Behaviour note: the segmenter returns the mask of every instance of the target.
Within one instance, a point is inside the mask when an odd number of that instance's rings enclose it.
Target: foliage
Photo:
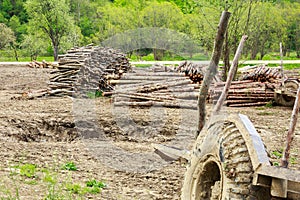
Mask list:
[[[300,2],[295,0],[291,1],[233,0],[222,1],[212,0],[113,0],[46,0],[42,1],[36,0],[0,0],[0,49],[14,48],[13,54],[17,59],[20,49],[27,49],[27,55],[33,59],[39,56],[53,53],[55,58],[61,53],[74,46],[92,43],[98,44],[118,34],[142,28],[162,28],[174,30],[194,40],[185,39],[182,43],[176,43],[182,51],[189,52],[191,58],[195,51],[205,55],[212,51],[214,39],[221,11],[227,10],[232,13],[225,42],[224,53],[224,61],[226,66],[228,58],[232,58],[242,34],[247,34],[249,37],[243,54],[247,54],[252,59],[260,59],[270,52],[279,52],[279,42],[282,42],[284,55],[289,57],[289,52],[296,52],[296,58],[300,58]],[[177,36],[173,35],[174,40],[170,40],[162,35],[148,36],[152,38],[141,38],[137,35],[134,41],[126,37],[127,43],[140,42],[150,39],[153,44],[149,47],[142,47],[150,49],[155,59],[172,58],[167,56],[166,49],[153,48],[155,44],[165,42],[164,47],[174,42]],[[195,49],[192,43],[201,45],[202,49]],[[132,53],[137,49],[131,49]]]

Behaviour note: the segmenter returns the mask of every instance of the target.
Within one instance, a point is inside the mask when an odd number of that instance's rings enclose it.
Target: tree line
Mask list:
[[[284,54],[287,55],[291,52],[296,52],[300,59],[300,3],[296,0],[165,0],[42,0],[0,0],[0,49],[13,49],[14,55],[18,60],[18,50],[23,49],[33,59],[40,55],[52,54],[56,61],[59,54],[74,46],[80,46],[92,43],[98,44],[126,31],[144,29],[149,27],[175,30],[181,38],[187,37],[192,40],[181,40],[185,49],[192,49],[191,41],[203,51],[211,53],[213,46],[213,41],[221,12],[226,9],[232,13],[225,39],[223,51],[223,60],[227,66],[231,57],[234,53],[243,34],[247,34],[249,38],[244,52],[251,59],[261,59],[269,52],[278,50],[280,41],[282,42]],[[144,51],[133,49],[125,53],[142,52],[154,52],[156,60],[160,58],[168,49],[166,44],[163,49],[154,46]],[[173,39],[169,41],[171,37],[164,37],[165,43],[171,43],[179,37],[172,35]],[[139,42],[148,39],[143,37]],[[159,43],[164,42],[160,39]],[[147,33],[151,36],[151,32]]]

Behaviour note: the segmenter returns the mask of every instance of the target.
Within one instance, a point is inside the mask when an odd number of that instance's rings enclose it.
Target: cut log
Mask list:
[[[255,102],[253,103],[240,103],[230,104],[229,107],[243,107],[258,106],[263,106],[267,104],[269,102]]]
[[[115,106],[143,106],[148,107],[155,106],[162,107],[177,108],[181,108],[197,110],[197,106],[194,104],[185,104],[181,103],[167,102],[157,102],[153,101],[141,102],[134,102],[123,101],[119,102],[115,102],[114,105]]]

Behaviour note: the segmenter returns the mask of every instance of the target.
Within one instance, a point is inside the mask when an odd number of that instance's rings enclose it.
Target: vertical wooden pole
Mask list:
[[[206,111],[205,110],[206,104],[206,100],[208,93],[209,87],[212,81],[214,76],[216,75],[219,62],[221,56],[222,48],[225,36],[225,32],[226,32],[230,16],[230,12],[224,11],[223,12],[220,19],[220,20],[217,33],[215,40],[213,54],[208,68],[205,74],[199,93],[198,104],[199,114],[197,135],[200,133],[205,124]]]
[[[227,95],[232,81],[236,72],[238,66],[238,62],[242,52],[244,45],[245,41],[247,40],[248,36],[244,35],[245,36],[242,36],[241,40],[237,49],[231,66],[227,77],[226,83],[221,94],[213,111],[213,113],[218,113],[223,105]]]
[[[280,67],[281,67],[282,83],[282,86],[284,86],[284,78],[283,63],[283,55],[282,44],[280,41],[280,51],[281,63]]]
[[[289,163],[290,152],[291,144],[293,140],[294,136],[294,133],[298,117],[299,110],[300,104],[300,88],[298,85],[298,88],[296,98],[293,109],[291,118],[290,125],[287,135],[285,151],[284,150],[283,156],[281,162],[281,166],[287,168]]]

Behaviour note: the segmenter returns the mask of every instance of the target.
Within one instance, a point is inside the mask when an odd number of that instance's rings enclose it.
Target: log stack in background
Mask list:
[[[267,83],[255,82],[251,80],[248,80],[244,81],[233,81],[228,92],[227,99],[226,97],[225,105],[229,106],[230,107],[239,107],[260,106],[265,105],[271,101],[274,97],[274,91],[273,84]],[[217,103],[216,102],[220,95],[224,87],[225,83],[226,82],[220,82],[218,83],[217,83],[212,93],[212,97],[213,103]]]
[[[87,95],[87,91],[96,90],[104,91],[112,89],[107,80],[109,76],[115,79],[119,79],[122,74],[127,71],[131,68],[128,60],[125,55],[113,49],[94,46],[85,46],[87,47],[75,48],[71,49],[65,54],[59,57],[59,61],[58,70],[53,72],[49,83],[48,95],[57,96],[63,96],[67,95],[70,96],[75,94],[78,95],[83,96]]]
[[[207,66],[205,65],[198,64],[193,62],[186,61],[181,63],[180,63],[177,69],[178,72],[183,73],[190,78],[193,82],[194,83],[201,83],[204,77],[206,70]],[[219,75],[218,75],[214,77],[214,81],[212,82],[219,82],[220,80]]]
[[[282,74],[279,68],[270,68],[264,65],[257,66],[253,66],[245,67],[238,71],[242,72],[240,81],[233,81],[228,93],[225,103],[225,105],[232,107],[239,107],[258,106],[265,105],[274,99],[274,89],[278,87],[281,81]],[[211,100],[215,103],[220,95],[224,87],[225,83],[223,82],[218,82],[215,86],[211,93]]]
[[[180,108],[197,109],[197,97],[198,95],[196,87],[200,87],[196,84],[192,84],[192,81],[182,73],[166,72],[149,72],[148,69],[140,69],[133,73],[128,73],[124,74],[120,80],[111,80],[109,84],[115,84],[115,90],[111,92],[104,93],[104,96],[111,95],[113,96],[115,106],[138,106],[142,107],[157,106],[161,106],[173,108]]]
[[[244,71],[242,75],[241,80],[251,80],[261,82],[268,82],[272,83],[276,82],[282,78],[282,74],[280,69],[278,68],[271,68],[264,65],[258,65],[260,66],[251,67],[247,70]],[[285,76],[284,78],[286,78]]]

